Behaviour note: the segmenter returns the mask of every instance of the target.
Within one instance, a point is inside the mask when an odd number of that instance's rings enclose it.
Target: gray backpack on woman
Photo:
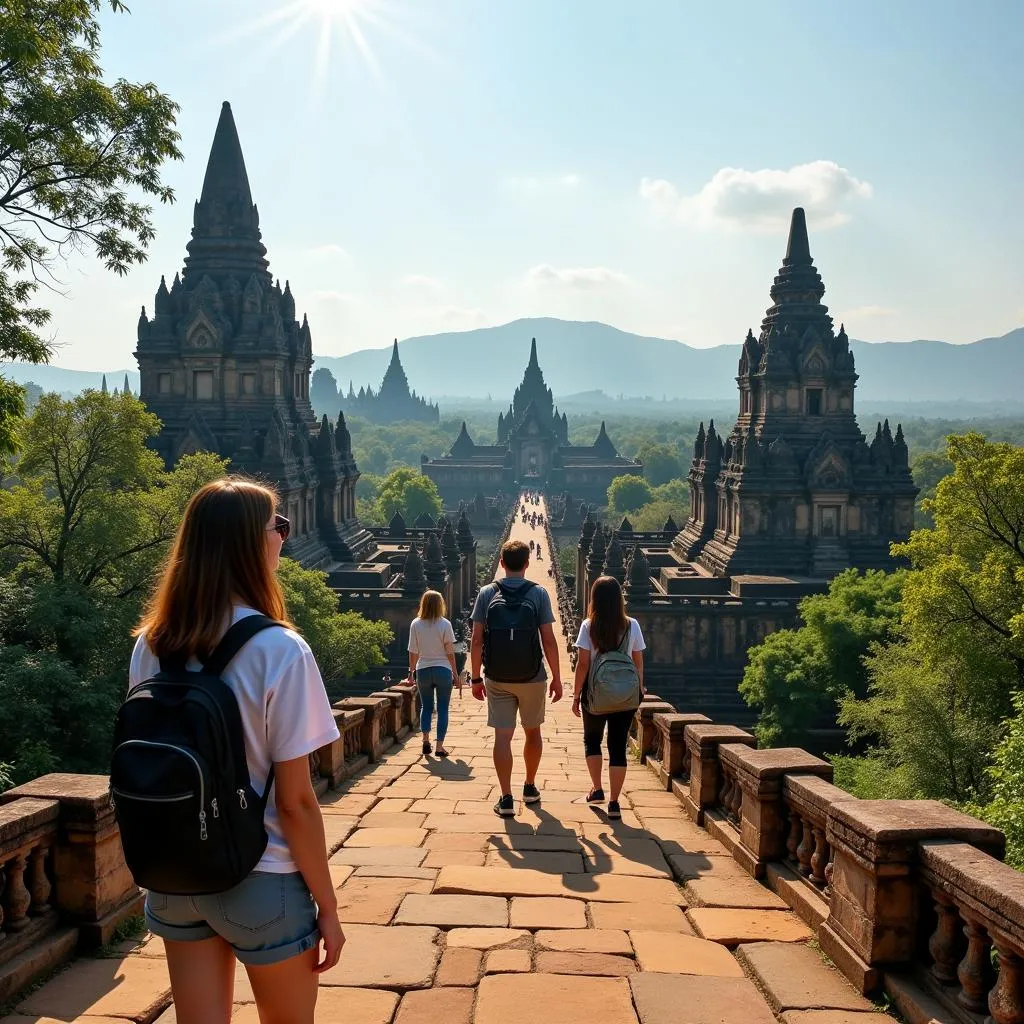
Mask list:
[[[641,702],[639,673],[629,651],[632,624],[628,624],[624,636],[617,649],[593,654],[587,687],[587,710],[593,714],[608,714],[617,712],[635,710]]]

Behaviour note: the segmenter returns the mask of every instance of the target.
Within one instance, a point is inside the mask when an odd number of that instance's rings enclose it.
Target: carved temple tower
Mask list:
[[[804,211],[798,207],[793,213],[786,256],[770,290],[772,301],[757,338],[749,331],[742,349],[737,379],[741,405],[736,423],[723,442],[712,425],[706,433],[701,425],[690,470],[691,514],[673,549],[717,576],[755,575],[829,577],[847,567],[892,568],[889,545],[910,535],[916,490],[909,471],[908,452],[900,426],[893,437],[888,422],[879,425],[869,446],[853,412],[856,375],[848,338],[842,325],[837,334],[823,300],[824,286],[810,255]]]
[[[164,424],[155,445],[168,467],[185,453],[206,449],[231,459],[231,468],[275,483],[283,510],[294,526],[284,552],[308,565],[327,566],[334,562],[360,562],[374,547],[373,537],[355,519],[355,486],[358,475],[343,414],[333,427],[325,417],[318,424],[308,398],[312,362],[311,333],[305,315],[300,324],[290,286],[272,279],[230,104],[223,103],[183,268],[169,288],[162,277],[150,318],[144,308],[138,324],[137,358],[141,375],[140,397]]]

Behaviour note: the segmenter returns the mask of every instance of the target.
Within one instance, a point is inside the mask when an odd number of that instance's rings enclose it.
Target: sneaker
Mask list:
[[[510,793],[500,798],[493,806],[494,813],[502,817],[514,817],[515,813],[515,809],[514,798]]]
[[[605,797],[602,789],[593,789],[586,799],[586,803],[600,803],[604,802]]]
[[[525,783],[523,789],[523,799],[525,804],[534,804],[541,801],[541,795],[535,784]]]
[[[607,808],[607,815],[609,819],[617,820],[621,819],[621,810],[618,801],[609,801]]]

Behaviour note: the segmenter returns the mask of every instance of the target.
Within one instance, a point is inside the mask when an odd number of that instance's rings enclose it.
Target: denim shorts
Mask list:
[[[196,896],[168,895],[149,891],[145,901],[145,917],[151,932],[166,940],[189,942],[220,936],[231,945],[239,962],[258,966],[279,963],[305,952],[319,944],[320,935],[317,926],[317,906],[300,873],[253,872],[235,888],[222,893]]]

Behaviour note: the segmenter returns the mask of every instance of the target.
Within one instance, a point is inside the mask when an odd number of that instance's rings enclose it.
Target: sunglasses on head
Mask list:
[[[283,542],[290,536],[291,525],[289,519],[279,514],[275,514],[275,525],[269,528],[267,528],[278,533]]]

